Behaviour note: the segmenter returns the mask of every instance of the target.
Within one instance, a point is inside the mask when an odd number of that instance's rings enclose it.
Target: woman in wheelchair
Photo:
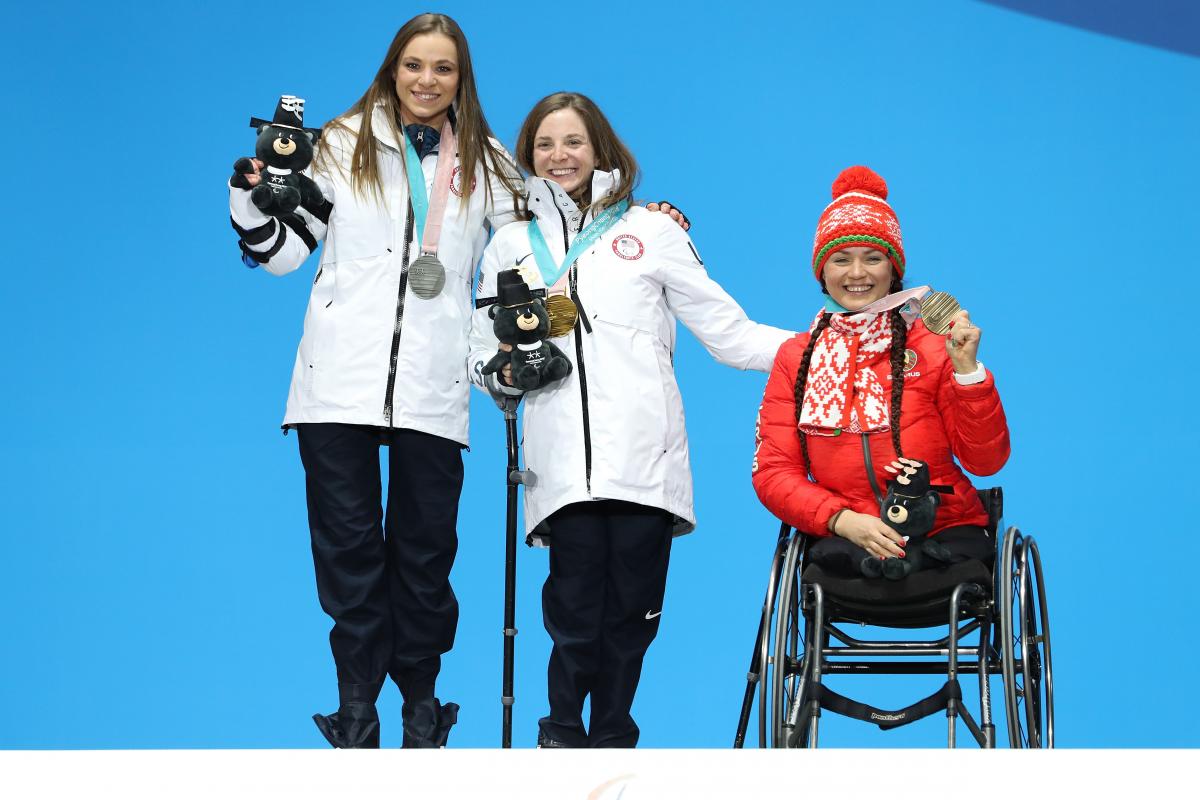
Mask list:
[[[753,483],[763,505],[784,522],[815,537],[805,560],[835,574],[900,579],[918,569],[970,559],[992,563],[996,546],[987,533],[988,514],[963,470],[982,476],[994,474],[1006,463],[1010,450],[1007,423],[993,377],[976,358],[982,333],[961,310],[946,337],[937,335],[900,308],[905,262],[898,219],[887,201],[887,183],[866,167],[849,167],[832,184],[833,201],[819,218],[813,252],[813,271],[827,299],[808,332],[785,343],[776,356],[759,415]]]

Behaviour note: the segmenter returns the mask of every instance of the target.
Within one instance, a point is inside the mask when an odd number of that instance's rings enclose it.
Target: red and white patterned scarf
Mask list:
[[[832,314],[830,323],[816,342],[810,362],[798,429],[807,434],[822,436],[834,436],[843,431],[853,433],[890,431],[889,400],[876,375],[868,366],[890,350],[892,339],[890,319],[888,313]],[[810,328],[811,334],[822,317],[819,313]]]

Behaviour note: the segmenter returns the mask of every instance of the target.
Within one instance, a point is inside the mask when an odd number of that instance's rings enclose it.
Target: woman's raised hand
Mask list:
[[[265,164],[256,158],[239,158],[234,165],[234,174],[230,181],[231,186],[242,189],[252,189],[261,182],[261,170]]]
[[[977,357],[981,336],[981,329],[973,325],[966,310],[961,310],[955,315],[950,324],[950,330],[946,338],[946,349],[957,373],[964,374],[975,372],[977,368]]]
[[[874,557],[883,558],[892,556],[902,558],[905,554],[903,548],[904,538],[879,518],[845,509],[837,516],[833,528],[833,533],[861,547]]]

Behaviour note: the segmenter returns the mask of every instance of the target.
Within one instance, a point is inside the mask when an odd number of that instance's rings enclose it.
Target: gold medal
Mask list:
[[[575,327],[578,316],[578,310],[574,302],[568,296],[557,294],[546,296],[545,303],[550,322],[549,338],[554,338],[564,336],[570,332]]]
[[[926,326],[933,334],[944,335],[948,333],[950,323],[955,315],[961,310],[959,303],[953,296],[945,292],[935,291],[922,300],[920,308],[920,315]]]

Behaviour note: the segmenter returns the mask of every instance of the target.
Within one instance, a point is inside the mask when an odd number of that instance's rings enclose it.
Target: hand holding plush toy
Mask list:
[[[903,558],[890,557],[882,562],[872,556],[862,560],[861,567],[863,574],[869,577],[886,577],[893,580],[902,579],[913,572],[938,564],[952,563],[953,557],[951,551],[935,539],[926,538],[933,527],[941,493],[950,493],[950,487],[930,485],[928,464],[903,457],[884,468],[897,476],[888,483],[888,491],[881,505],[881,520],[906,539],[905,554]]]
[[[252,117],[250,124],[260,131],[256,143],[256,159],[242,158],[235,162],[231,186],[251,190],[251,202],[265,214],[278,217],[290,214],[301,206],[312,213],[317,213],[327,202],[318,186],[309,178],[301,173],[312,161],[315,143],[321,131],[303,127],[303,99],[285,94],[280,99],[272,122]]]
[[[528,392],[570,375],[572,364],[557,346],[545,339],[550,330],[549,317],[542,303],[534,297],[517,269],[503,270],[497,276],[497,301],[490,309],[495,334],[501,343],[510,346],[510,350],[501,350],[480,370],[485,376],[501,370],[507,364],[511,365],[512,386]]]

